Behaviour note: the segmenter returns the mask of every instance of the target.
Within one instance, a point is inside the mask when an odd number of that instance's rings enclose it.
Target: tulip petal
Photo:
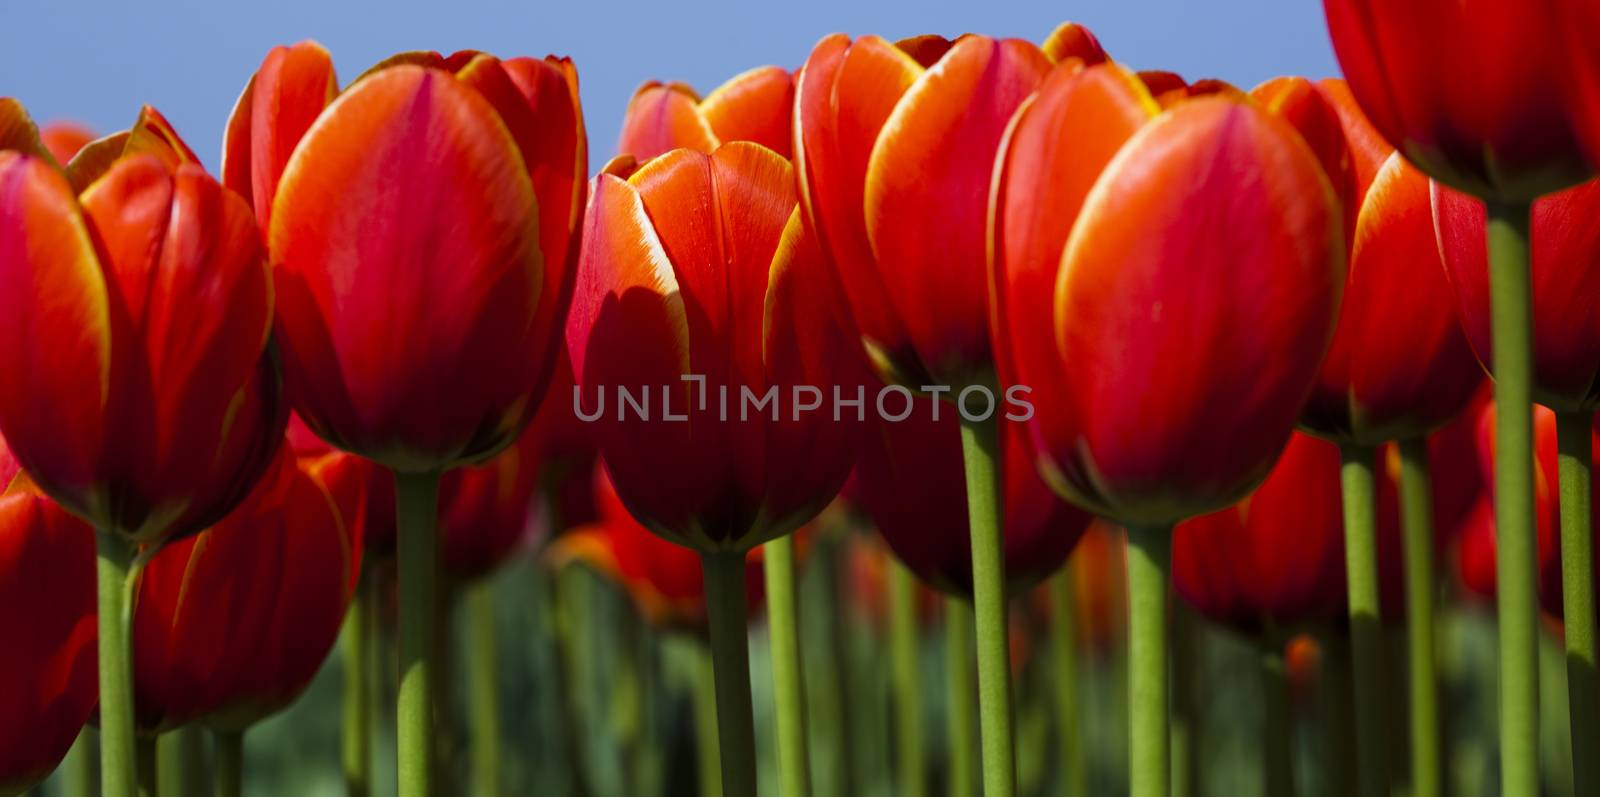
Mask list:
[[[1075,58],[1084,66],[1091,66],[1105,62],[1110,59],[1100,42],[1088,28],[1073,22],[1064,22],[1053,31],[1042,44],[1041,49],[1052,62],[1060,63]]]
[[[102,176],[123,153],[131,134],[127,131],[121,131],[93,141],[83,147],[65,166],[65,172],[70,185],[75,193],[81,193]]]
[[[630,100],[618,145],[618,152],[631,155],[644,162],[677,148],[687,148],[708,154],[720,142],[700,111],[697,96],[681,83],[660,84],[651,82],[641,87]]]
[[[942,58],[951,48],[955,42],[943,36],[935,34],[923,34],[902,39],[894,43],[895,47],[909,56],[924,69],[930,68]]]
[[[986,278],[986,216],[994,156],[1013,111],[1045,78],[1051,64],[1034,45],[1020,41],[966,37],[907,91],[884,126],[868,164],[864,197],[866,225],[878,272],[924,366],[946,384],[963,385],[991,369]]]
[[[537,203],[515,143],[488,102],[446,72],[405,65],[383,69],[355,85],[332,104],[297,146],[279,185],[268,235],[279,310],[277,339],[284,353],[286,385],[307,423],[333,443],[396,468],[433,468],[488,456],[511,442],[532,413],[531,394],[543,368],[531,350],[542,331],[531,324],[545,274],[538,247]]]
[[[700,113],[717,141],[751,141],[762,145],[787,158],[791,156],[792,141],[791,124],[795,90],[794,81],[787,71],[775,66],[766,66],[749,70],[731,79],[708,94],[700,104]]]
[[[0,151],[10,150],[35,155],[49,154],[41,137],[39,130],[20,101],[9,97],[0,97]]]
[[[247,86],[230,117],[222,170],[224,183],[251,201],[262,230],[268,230],[273,199],[283,172],[296,145],[337,94],[337,80],[330,52],[314,41],[304,41],[289,47],[276,47],[270,51]]]
[[[129,136],[124,146],[124,155],[148,154],[155,156],[171,171],[176,171],[183,164],[200,164],[199,159],[178,134],[167,119],[154,108],[147,105],[142,108],[139,118],[129,132]]]
[[[1356,169],[1355,158],[1344,132],[1343,119],[1319,85],[1300,77],[1280,77],[1265,82],[1251,91],[1250,96],[1268,112],[1285,120],[1298,131],[1317,157],[1344,207],[1347,241],[1353,234],[1362,199],[1370,179],[1360,181]]]
[[[0,426],[18,459],[50,494],[84,496],[94,483],[98,466],[98,441],[103,433],[112,375],[112,326],[109,294],[91,234],[64,177],[45,158],[0,151],[0,334],[8,344],[0,349],[0,369],[30,386],[30,390],[0,392]],[[70,437],[62,437],[61,430],[74,430]],[[82,502],[72,501],[73,508],[82,510]]]

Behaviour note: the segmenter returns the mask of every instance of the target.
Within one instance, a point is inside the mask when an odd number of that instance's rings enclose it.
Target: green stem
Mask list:
[[[973,609],[970,603],[960,598],[950,597],[945,602],[945,615],[949,756],[949,797],[973,797],[976,771],[974,756],[978,743],[974,711],[972,650],[973,626]]]
[[[500,793],[500,779],[502,753],[499,688],[498,648],[493,583],[488,579],[483,579],[468,588],[465,599],[465,609],[468,613],[469,680],[469,702],[472,726],[471,743],[471,757],[473,792],[477,797],[497,797]]]
[[[827,648],[824,659],[827,663],[825,677],[812,685],[821,689],[820,702],[833,718],[825,735],[832,748],[831,760],[836,762],[826,792],[839,797],[854,797],[860,784],[855,759],[857,753],[853,716],[856,709],[852,696],[853,691],[848,616],[850,605],[840,582],[840,558],[845,551],[850,535],[847,531],[836,535],[815,554],[812,566],[818,569],[817,578],[822,585],[828,611],[821,613],[827,628],[823,638]]]
[[[891,561],[889,576],[890,620],[890,640],[893,677],[892,689],[896,712],[897,772],[898,792],[909,797],[921,797],[927,793],[922,757],[923,745],[922,728],[923,724],[917,614],[917,584],[909,569],[897,561]]]
[[[695,640],[696,665],[694,687],[694,719],[696,731],[699,772],[700,797],[721,797],[723,793],[718,751],[719,741],[714,668],[711,653],[700,640]]]
[[[1412,797],[1438,797],[1442,793],[1436,655],[1435,595],[1437,588],[1434,566],[1434,520],[1432,514],[1432,493],[1426,439],[1419,437],[1398,443],[1401,462],[1400,488],[1407,625],[1410,712]]]
[[[725,795],[756,795],[756,770],[753,711],[750,684],[747,621],[746,569],[743,552],[701,552],[713,662],[719,736],[720,765]]]
[[[985,797],[1012,797],[1016,792],[1016,781],[1004,560],[1003,513],[997,420],[970,422],[962,418],[962,436],[972,556],[983,779]]]
[[[100,789],[99,782],[97,733],[93,728],[85,726],[79,734],[62,766],[65,797],[92,797],[99,794]]]
[[[1568,676],[1569,713],[1575,794],[1600,793],[1600,764],[1592,753],[1600,748],[1600,686],[1597,682],[1597,663],[1592,516],[1591,512],[1592,412],[1564,412],[1558,414],[1560,511],[1561,517],[1560,542],[1563,594],[1563,615]]]
[[[1375,499],[1374,450],[1366,446],[1344,445],[1341,449],[1341,471],[1345,539],[1348,604],[1353,660],[1358,780],[1362,797],[1383,797],[1388,789],[1383,686],[1384,674],[1378,579]]]
[[[1530,204],[1489,202],[1487,233],[1496,413],[1495,502],[1500,671],[1501,793],[1507,797],[1535,797],[1539,788],[1538,655],[1539,620],[1535,586],[1536,570],[1536,541],[1534,533],[1532,402],[1532,316],[1529,265]]]
[[[433,668],[435,664],[435,618],[438,584],[436,518],[439,474],[396,472],[400,624],[400,682],[397,706],[398,797],[432,797],[435,793]]]
[[[157,754],[158,736],[139,736],[136,740],[138,793],[140,797],[158,797],[161,793],[159,786],[158,758]]]
[[[1062,792],[1067,797],[1087,797],[1087,781],[1084,769],[1078,698],[1077,632],[1075,626],[1075,599],[1070,567],[1064,567],[1049,583],[1052,606],[1052,645],[1055,667],[1054,682],[1055,712],[1057,718]]]
[[[229,730],[218,730],[214,732],[217,767],[216,782],[216,797],[240,797],[242,789],[244,761],[243,750],[243,731]]]
[[[1289,696],[1289,688],[1283,646],[1275,635],[1263,645],[1260,663],[1264,713],[1262,746],[1264,763],[1265,787],[1264,794],[1268,797],[1289,797],[1295,793],[1292,727]]]
[[[113,531],[97,530],[97,604],[99,621],[98,652],[100,696],[101,764],[104,797],[133,797],[138,783],[130,640],[134,545]]]
[[[207,790],[208,780],[206,776],[202,731],[199,726],[191,724],[163,734],[157,743],[158,779],[160,793],[166,797],[201,797]]]
[[[1134,524],[1128,527],[1129,542],[1127,556],[1130,623],[1129,632],[1130,797],[1164,797],[1170,793],[1171,776],[1168,620],[1171,526]]]
[[[779,768],[783,794],[789,797],[804,797],[810,794],[809,760],[807,751],[806,708],[800,647],[793,537],[789,535],[772,540],[763,546],[763,560],[774,686]]]
[[[376,625],[376,579],[368,572],[360,577],[354,601],[348,610],[340,641],[340,648],[343,679],[341,741],[341,758],[346,797],[369,797],[371,790],[371,740],[372,690],[371,644]]]

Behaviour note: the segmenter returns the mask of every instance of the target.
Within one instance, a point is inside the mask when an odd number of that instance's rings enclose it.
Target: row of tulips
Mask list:
[[[602,411],[579,431],[605,461],[608,526],[623,514],[700,558],[715,679],[722,784],[730,794],[756,793],[746,630],[749,554],[759,548],[772,635],[780,770],[786,794],[809,792],[795,580],[796,532],[831,502],[855,467],[863,503],[900,557],[928,581],[972,600],[984,793],[1016,793],[1007,597],[1055,568],[1095,514],[1127,528],[1132,793],[1162,795],[1170,789],[1168,615],[1174,539],[1204,546],[1234,534],[1300,548],[1283,526],[1251,523],[1273,496],[1272,467],[1331,467],[1329,444],[1291,437],[1297,425],[1338,448],[1343,562],[1303,546],[1320,573],[1336,566],[1352,641],[1361,794],[1387,790],[1380,640],[1381,445],[1395,441],[1416,772],[1438,773],[1431,647],[1436,513],[1426,437],[1467,410],[1488,366],[1495,379],[1493,496],[1504,794],[1537,793],[1535,398],[1556,410],[1562,612],[1574,671],[1595,666],[1591,478],[1594,360],[1584,303],[1595,237],[1584,220],[1600,144],[1600,20],[1579,4],[1327,1],[1330,29],[1350,82],[1278,78],[1252,90],[1122,67],[1085,28],[1065,24],[1046,39],[825,37],[798,71],[754,69],[702,99],[681,84],[648,84],[633,98],[618,154],[591,180],[575,67],[567,60],[410,52],[383,61],[341,90],[328,52],[310,42],[271,51],[228,119],[220,183],[157,111],[61,161],[14,100],[0,106],[0,369],[20,376],[0,391],[0,429],[23,472],[8,491],[71,514],[24,524],[85,545],[95,529],[98,695],[106,794],[129,795],[141,777],[135,731],[204,719],[232,734],[293,698],[321,655],[273,668],[283,645],[326,651],[378,539],[388,539],[399,579],[399,793],[436,794],[434,714],[441,677],[436,616],[452,566],[479,575],[523,539],[546,452],[536,418],[600,396]],[[882,384],[941,396],[904,427],[823,411],[726,418],[726,396],[877,390]],[[578,530],[571,545],[637,574],[675,555]],[[160,680],[245,679],[267,684],[222,684],[206,706],[159,709]],[[967,534],[933,543],[920,508],[964,493]],[[302,590],[278,572],[301,558],[290,530],[340,554]],[[1597,741],[1594,680],[1572,679],[1574,750]],[[161,669],[191,615],[220,659]],[[1251,579],[1202,567],[1178,579],[1202,606],[1212,580],[1247,593]],[[679,418],[604,411],[604,395],[651,395]],[[951,457],[959,439],[961,467],[928,479],[914,463]],[[994,412],[995,394],[1033,396],[1022,418]],[[1304,606],[1327,608],[1326,578],[1311,578]],[[1586,755],[1575,755],[1580,791],[1600,781]],[[453,528],[484,537],[453,556]],[[281,600],[258,606],[240,597],[276,589]],[[324,589],[330,608],[296,610]],[[70,638],[85,646],[84,604]]]

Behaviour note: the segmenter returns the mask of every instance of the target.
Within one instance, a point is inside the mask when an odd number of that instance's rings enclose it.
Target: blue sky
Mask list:
[[[813,0],[806,2],[670,2],[629,5],[580,0],[568,2],[343,2],[339,0],[273,0],[255,3],[139,0],[101,5],[56,0],[0,0],[0,96],[18,96],[39,120],[78,119],[104,132],[128,126],[142,103],[151,103],[168,116],[210,168],[217,168],[222,127],[238,92],[270,46],[306,38],[318,39],[333,52],[342,81],[390,53],[410,49],[483,49],[503,56],[566,54],[577,60],[591,139],[591,170],[611,155],[627,99],[638,84],[652,78],[685,80],[705,92],[732,75],[761,63],[797,67],[817,40],[829,32],[876,33],[892,38],[928,32],[952,35],[968,31],[1041,40],[1059,21],[1070,19],[1090,26],[1115,58],[1136,69],[1165,68],[1193,77],[1218,76],[1246,86],[1278,74],[1331,75],[1337,71],[1317,0],[1099,0],[1092,2]]]

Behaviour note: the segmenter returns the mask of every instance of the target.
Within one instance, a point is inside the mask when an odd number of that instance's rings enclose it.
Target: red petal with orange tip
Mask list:
[[[171,171],[175,171],[183,164],[200,164],[199,159],[177,133],[168,120],[154,108],[147,105],[142,108],[139,118],[129,132],[129,136],[124,145],[123,155],[147,154],[155,156]]]
[[[1028,385],[1039,399],[1066,400],[1052,337],[1038,332],[1053,328],[1053,296],[1063,250],[1083,203],[1102,171],[1126,142],[1157,113],[1156,104],[1135,77],[1113,64],[1082,69],[1056,68],[1038,92],[1017,113],[998,154],[989,234],[995,356],[1002,386]]]
[[[548,365],[538,361],[541,331],[533,323],[545,273],[538,247],[537,202],[516,146],[491,105],[448,73],[403,64],[362,79],[332,104],[295,150],[279,186],[268,236],[278,297],[277,338],[282,347],[286,385],[308,425],[338,445],[399,469],[434,469],[486,457],[513,441],[540,399],[532,394]]]
[[[1537,200],[1532,206],[1530,275],[1532,292],[1534,394],[1536,402],[1561,410],[1592,409],[1600,405],[1600,316],[1592,311],[1600,302],[1600,226],[1592,223],[1600,211],[1600,181],[1593,181]],[[1453,286],[1462,327],[1480,360],[1492,366],[1489,286],[1485,242],[1486,211],[1482,202],[1434,183],[1433,204],[1439,246]]]
[[[1108,61],[1109,57],[1095,35],[1087,27],[1071,22],[1063,22],[1046,39],[1040,48],[1054,62],[1060,63],[1070,59],[1076,59],[1084,66],[1091,66]]]
[[[49,494],[76,498],[71,505],[86,505],[99,473],[99,441],[105,431],[104,407],[112,399],[112,318],[109,294],[90,231],[66,180],[45,158],[0,151],[0,334],[8,344],[0,349],[0,368],[28,387],[27,391],[0,391],[0,421],[14,454]]]
[[[1102,513],[1138,522],[1170,522],[1224,506],[1240,497],[1264,476],[1290,433],[1329,340],[1344,279],[1342,238],[1337,203],[1317,161],[1292,128],[1246,103],[1221,97],[1186,101],[1145,128],[1126,145],[1090,193],[1066,248],[1056,294],[1056,334],[1069,402],[1065,423],[1043,443],[1057,486]],[[1050,413],[1065,398],[1039,396],[1039,413]]]
[[[337,79],[329,52],[315,41],[303,41],[288,47],[274,47],[267,55],[236,104],[228,122],[222,166],[223,182],[252,203],[262,231],[268,229],[272,204],[280,178],[297,143],[338,92]]]
[[[1182,76],[1174,72],[1162,70],[1145,70],[1137,73],[1138,77],[1162,108],[1167,108],[1179,101],[1188,98],[1188,83]]]
[[[902,361],[912,354],[904,323],[892,310],[887,288],[875,265],[863,214],[864,178],[873,146],[896,104],[923,71],[906,53],[878,37],[866,36],[853,44],[841,34],[819,41],[801,73],[795,111],[796,161],[805,209],[833,261],[851,308],[853,321],[869,349],[885,354],[890,360]]]
[[[760,144],[789,159],[792,153],[792,124],[795,89],[794,80],[787,71],[775,66],[765,66],[749,70],[731,79],[708,94],[700,104],[700,112],[717,139],[724,142],[749,141]]]
[[[651,82],[637,90],[630,101],[622,123],[622,129],[617,149],[619,153],[630,155],[641,161],[646,161],[676,148],[688,148],[708,154],[720,142],[700,110],[698,97],[686,86],[680,83],[663,84]]]
[[[1051,65],[1034,45],[1016,40],[995,40],[973,36],[962,39],[907,91],[884,126],[870,157],[864,195],[866,227],[877,266],[893,310],[904,324],[923,368],[946,384],[961,385],[992,379],[986,280],[986,215],[995,154],[1012,113],[1043,80]]]
[[[42,143],[60,165],[68,163],[77,152],[97,137],[92,130],[82,125],[71,122],[53,122],[44,126],[40,133]]]
[[[6,654],[0,657],[0,681],[8,686],[0,692],[0,793],[20,795],[55,769],[93,713],[97,701],[94,537],[90,528],[38,493],[23,489],[0,496],[0,637],[6,640]]]
[[[1364,180],[1357,179],[1356,160],[1346,139],[1342,117],[1319,85],[1301,77],[1278,77],[1263,83],[1251,90],[1250,96],[1268,112],[1285,120],[1299,132],[1320,162],[1344,208],[1347,240],[1353,233],[1372,167],[1368,165],[1368,177]]]

